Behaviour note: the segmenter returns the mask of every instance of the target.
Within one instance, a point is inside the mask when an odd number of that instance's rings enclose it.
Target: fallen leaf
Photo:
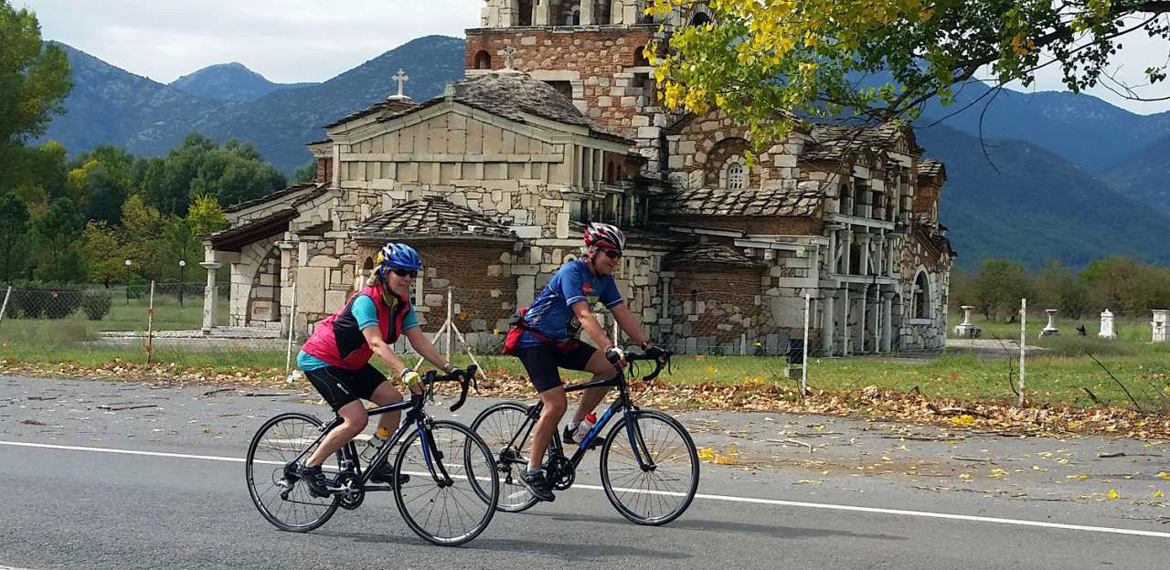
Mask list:
[[[816,480],[802,479],[793,484],[822,484],[822,480]]]
[[[1001,478],[1005,477],[1008,473],[1002,469],[996,468],[991,471],[990,476],[992,478]]]

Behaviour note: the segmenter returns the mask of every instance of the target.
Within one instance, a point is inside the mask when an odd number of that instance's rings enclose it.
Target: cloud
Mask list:
[[[323,81],[422,35],[437,34],[462,37],[465,28],[478,26],[481,0],[165,0],[15,0],[12,4],[36,11],[44,38],[64,42],[129,71],[165,83],[209,65],[237,61],[277,82]]]

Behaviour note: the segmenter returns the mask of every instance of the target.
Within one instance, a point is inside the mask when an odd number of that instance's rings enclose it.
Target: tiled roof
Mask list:
[[[627,242],[627,248],[645,248],[659,250],[673,248],[677,239],[668,233],[664,228],[660,231],[655,231],[650,228],[633,228],[623,224],[617,224],[625,235]],[[569,224],[569,236],[583,236],[587,224],[571,220]]]
[[[695,214],[725,216],[814,216],[824,196],[820,191],[779,189],[775,190],[731,190],[703,188],[663,194],[659,199],[657,213],[678,215]]]
[[[376,113],[384,113],[388,116],[398,114],[411,109],[419,105],[408,99],[388,99],[361,110],[355,112],[345,116],[325,126],[325,128],[330,128]]]
[[[665,256],[663,263],[668,266],[698,264],[714,264],[753,268],[765,266],[762,262],[751,259],[735,249],[727,245],[709,244],[692,244]]]
[[[810,134],[812,141],[806,144],[800,156],[801,160],[810,161],[819,160],[838,161],[843,159],[849,154],[864,148],[893,148],[901,135],[899,129],[891,124],[875,128],[867,128],[827,125],[815,125]]]
[[[243,210],[261,204],[274,201],[316,186],[315,182],[289,187],[269,194],[265,196],[236,204],[222,209],[225,213],[231,213]]]
[[[918,162],[917,176],[936,177],[941,174],[945,179],[945,164],[939,161],[932,159],[926,159]]]
[[[405,237],[425,238],[430,237],[459,237],[479,239],[515,239],[509,228],[470,209],[453,204],[437,196],[430,196],[403,204],[365,220],[351,231],[351,236],[356,239],[397,239]]]

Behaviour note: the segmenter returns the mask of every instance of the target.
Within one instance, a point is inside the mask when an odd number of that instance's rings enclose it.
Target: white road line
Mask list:
[[[1164,532],[1058,523],[933,512],[805,502],[698,493],[695,498],[710,500],[766,505],[880,514],[977,522],[1078,531],[1164,538],[1170,538],[1170,532]],[[35,443],[0,440],[0,445],[72,451],[81,451],[159,457],[242,463],[244,458],[172,453]],[[683,496],[679,493],[626,489],[619,488],[620,491]],[[600,485],[575,484],[572,488],[604,491]]]

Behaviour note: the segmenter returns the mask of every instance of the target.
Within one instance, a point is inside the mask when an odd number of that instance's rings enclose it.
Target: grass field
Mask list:
[[[1089,337],[1076,337],[1075,323],[1060,321],[1062,337],[1038,339],[1044,318],[1029,319],[1028,343],[1045,349],[1028,355],[1026,381],[1029,394],[1036,403],[1067,403],[1079,406],[1095,405],[1094,401],[1115,406],[1129,406],[1131,396],[1145,409],[1170,409],[1170,344],[1151,344],[1149,323],[1118,321],[1119,340],[1096,339],[1096,326],[1089,327]],[[810,387],[845,392],[871,386],[903,391],[917,390],[928,397],[952,397],[967,400],[1014,402],[1012,383],[1019,383],[1018,357],[982,358],[958,345],[932,360],[913,360],[876,356],[811,359],[808,374]],[[113,309],[105,321],[89,322],[83,316],[54,321],[6,320],[0,323],[0,359],[43,364],[67,362],[86,367],[97,367],[119,359],[131,362],[145,362],[145,353],[141,346],[120,349],[90,347],[80,341],[91,339],[100,330],[145,330],[145,311],[136,306]],[[772,383],[791,387],[795,396],[796,382],[787,378],[785,359],[771,357],[705,356],[679,356],[674,359],[672,372],[659,380],[675,384],[736,384],[748,381]],[[156,348],[153,361],[191,367],[234,368],[285,368],[285,351],[251,351],[238,349],[209,352],[192,352]],[[203,318],[199,304],[181,308],[171,299],[171,305],[156,303],[156,318],[165,313],[171,321],[197,328]],[[479,361],[489,369],[517,376],[525,375],[517,358],[484,355]],[[1019,325],[975,321],[984,329],[984,338],[1019,339]],[[568,379],[584,379],[583,374],[569,373]],[[962,320],[952,317],[952,325]]]

